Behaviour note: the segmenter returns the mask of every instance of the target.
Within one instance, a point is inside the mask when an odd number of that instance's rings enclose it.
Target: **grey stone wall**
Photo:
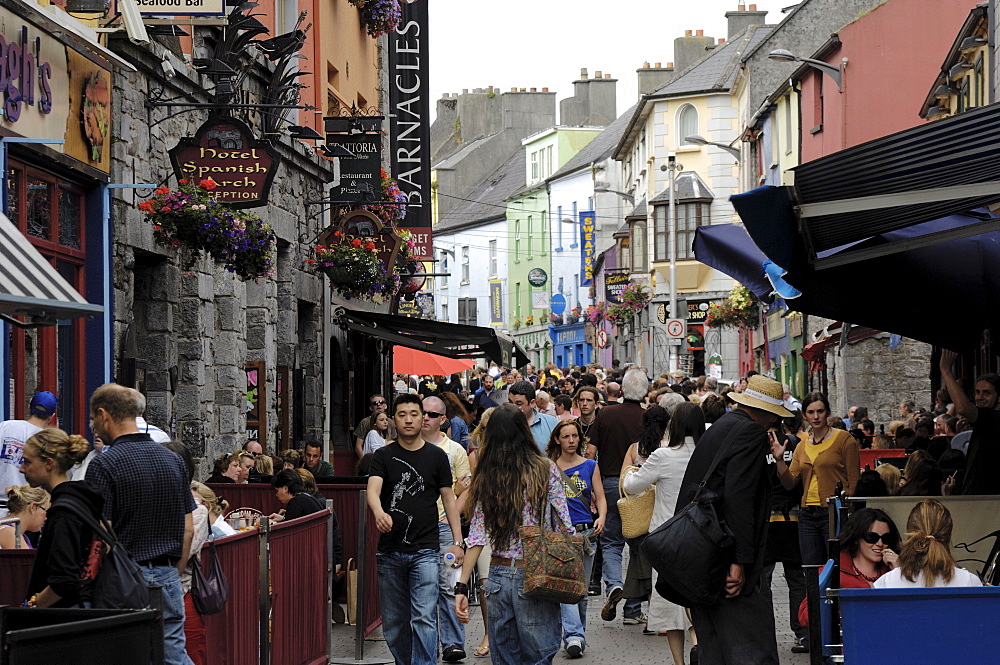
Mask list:
[[[209,474],[213,457],[239,447],[246,441],[246,362],[263,361],[266,367],[266,429],[259,434],[269,453],[275,451],[278,425],[276,379],[279,364],[289,367],[289,380],[296,369],[303,375],[301,395],[290,391],[289,413],[299,413],[302,437],[322,439],[324,430],[322,337],[323,288],[320,278],[302,268],[307,248],[329,217],[305,206],[304,200],[322,198],[322,184],[328,177],[327,165],[300,142],[283,137],[275,143],[284,160],[274,180],[269,205],[254,210],[274,227],[280,248],[274,277],[244,282],[202,255],[189,267],[182,265],[185,254],[156,246],[150,225],[136,207],[149,191],[117,190],[113,199],[115,358],[120,359],[126,330],[132,327],[139,359],[146,362],[147,420],[176,435],[199,459],[198,479]],[[112,142],[112,182],[175,184],[167,152],[182,136],[191,136],[208,117],[206,110],[190,109],[152,126],[175,109],[148,109],[145,104],[151,92],[165,85],[167,98],[191,92],[198,101],[209,101],[204,91],[212,85],[155,43],[149,51],[116,39],[112,46],[138,66],[139,73],[116,71],[114,83],[115,119]],[[161,79],[160,59],[168,58],[179,74],[167,81]]]

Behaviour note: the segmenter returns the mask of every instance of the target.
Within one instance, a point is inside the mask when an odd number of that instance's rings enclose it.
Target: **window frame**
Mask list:
[[[677,110],[675,116],[676,146],[680,148],[694,145],[685,142],[684,140],[687,136],[700,135],[700,115],[696,107],[689,102],[685,102]],[[691,124],[688,118],[692,112],[694,119],[693,121],[694,131],[689,131],[684,128],[684,123]]]

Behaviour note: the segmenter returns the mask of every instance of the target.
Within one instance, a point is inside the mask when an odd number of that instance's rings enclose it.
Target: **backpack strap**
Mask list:
[[[695,498],[699,495],[704,488],[707,482],[717,467],[727,449],[738,433],[742,431],[742,424],[737,424],[732,427],[715,455],[713,460],[702,481],[699,483]]]
[[[77,500],[70,499],[59,502],[58,507],[65,509],[77,516],[83,523],[87,525],[103,540],[111,547],[117,546],[117,540],[113,534],[110,527],[103,518],[99,521],[93,517],[92,513],[84,508]]]

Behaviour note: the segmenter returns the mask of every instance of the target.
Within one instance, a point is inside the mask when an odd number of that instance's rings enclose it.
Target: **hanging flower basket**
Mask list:
[[[602,322],[605,318],[606,310],[606,305],[603,301],[594,305],[588,306],[586,314],[587,320],[592,325],[596,326]]]
[[[630,322],[632,318],[648,304],[651,299],[651,295],[646,287],[635,283],[628,283],[621,295],[621,302],[609,306],[604,317],[614,325],[621,325]]]
[[[739,284],[722,304],[714,303],[710,305],[705,321],[706,325],[713,328],[728,327],[753,330],[759,327],[759,301],[748,288]]]
[[[376,38],[393,31],[399,26],[401,19],[401,11],[398,0],[349,0],[360,12],[367,31],[371,37]]]
[[[138,206],[153,226],[155,240],[159,245],[174,248],[188,247],[193,251],[182,260],[182,269],[189,270],[201,252],[206,252],[229,271],[244,279],[273,276],[276,253],[276,238],[272,228],[253,213],[233,209],[213,199],[211,193],[218,185],[211,179],[202,180],[196,185],[182,178],[176,191],[164,186],[156,189],[153,198],[142,202]]]
[[[316,245],[312,251],[312,256],[305,261],[327,275],[336,289],[347,299],[357,299],[381,301],[395,295],[399,288],[400,280],[394,271],[390,271],[379,258],[376,244],[367,238],[349,235],[338,230],[333,233],[330,243]]]
[[[386,225],[393,225],[403,220],[406,216],[406,197],[400,189],[396,180],[387,175],[385,171],[381,169],[381,200],[387,203],[375,203],[362,206],[362,208],[374,214]]]

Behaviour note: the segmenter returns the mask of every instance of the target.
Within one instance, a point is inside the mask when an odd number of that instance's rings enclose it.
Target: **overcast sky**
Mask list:
[[[620,114],[637,99],[636,71],[645,61],[666,63],[673,60],[673,40],[688,30],[702,29],[708,37],[727,37],[726,11],[737,10],[739,0],[492,0],[424,0],[429,2],[430,82],[433,115],[436,102],[443,94],[492,85],[505,92],[513,88],[547,87],[561,99],[571,96],[573,81],[579,79],[580,69],[586,67],[592,78],[597,69],[618,79],[617,104]],[[759,10],[768,10],[767,23],[776,24],[783,18],[780,9],[795,4],[795,0],[761,0],[756,3]]]

